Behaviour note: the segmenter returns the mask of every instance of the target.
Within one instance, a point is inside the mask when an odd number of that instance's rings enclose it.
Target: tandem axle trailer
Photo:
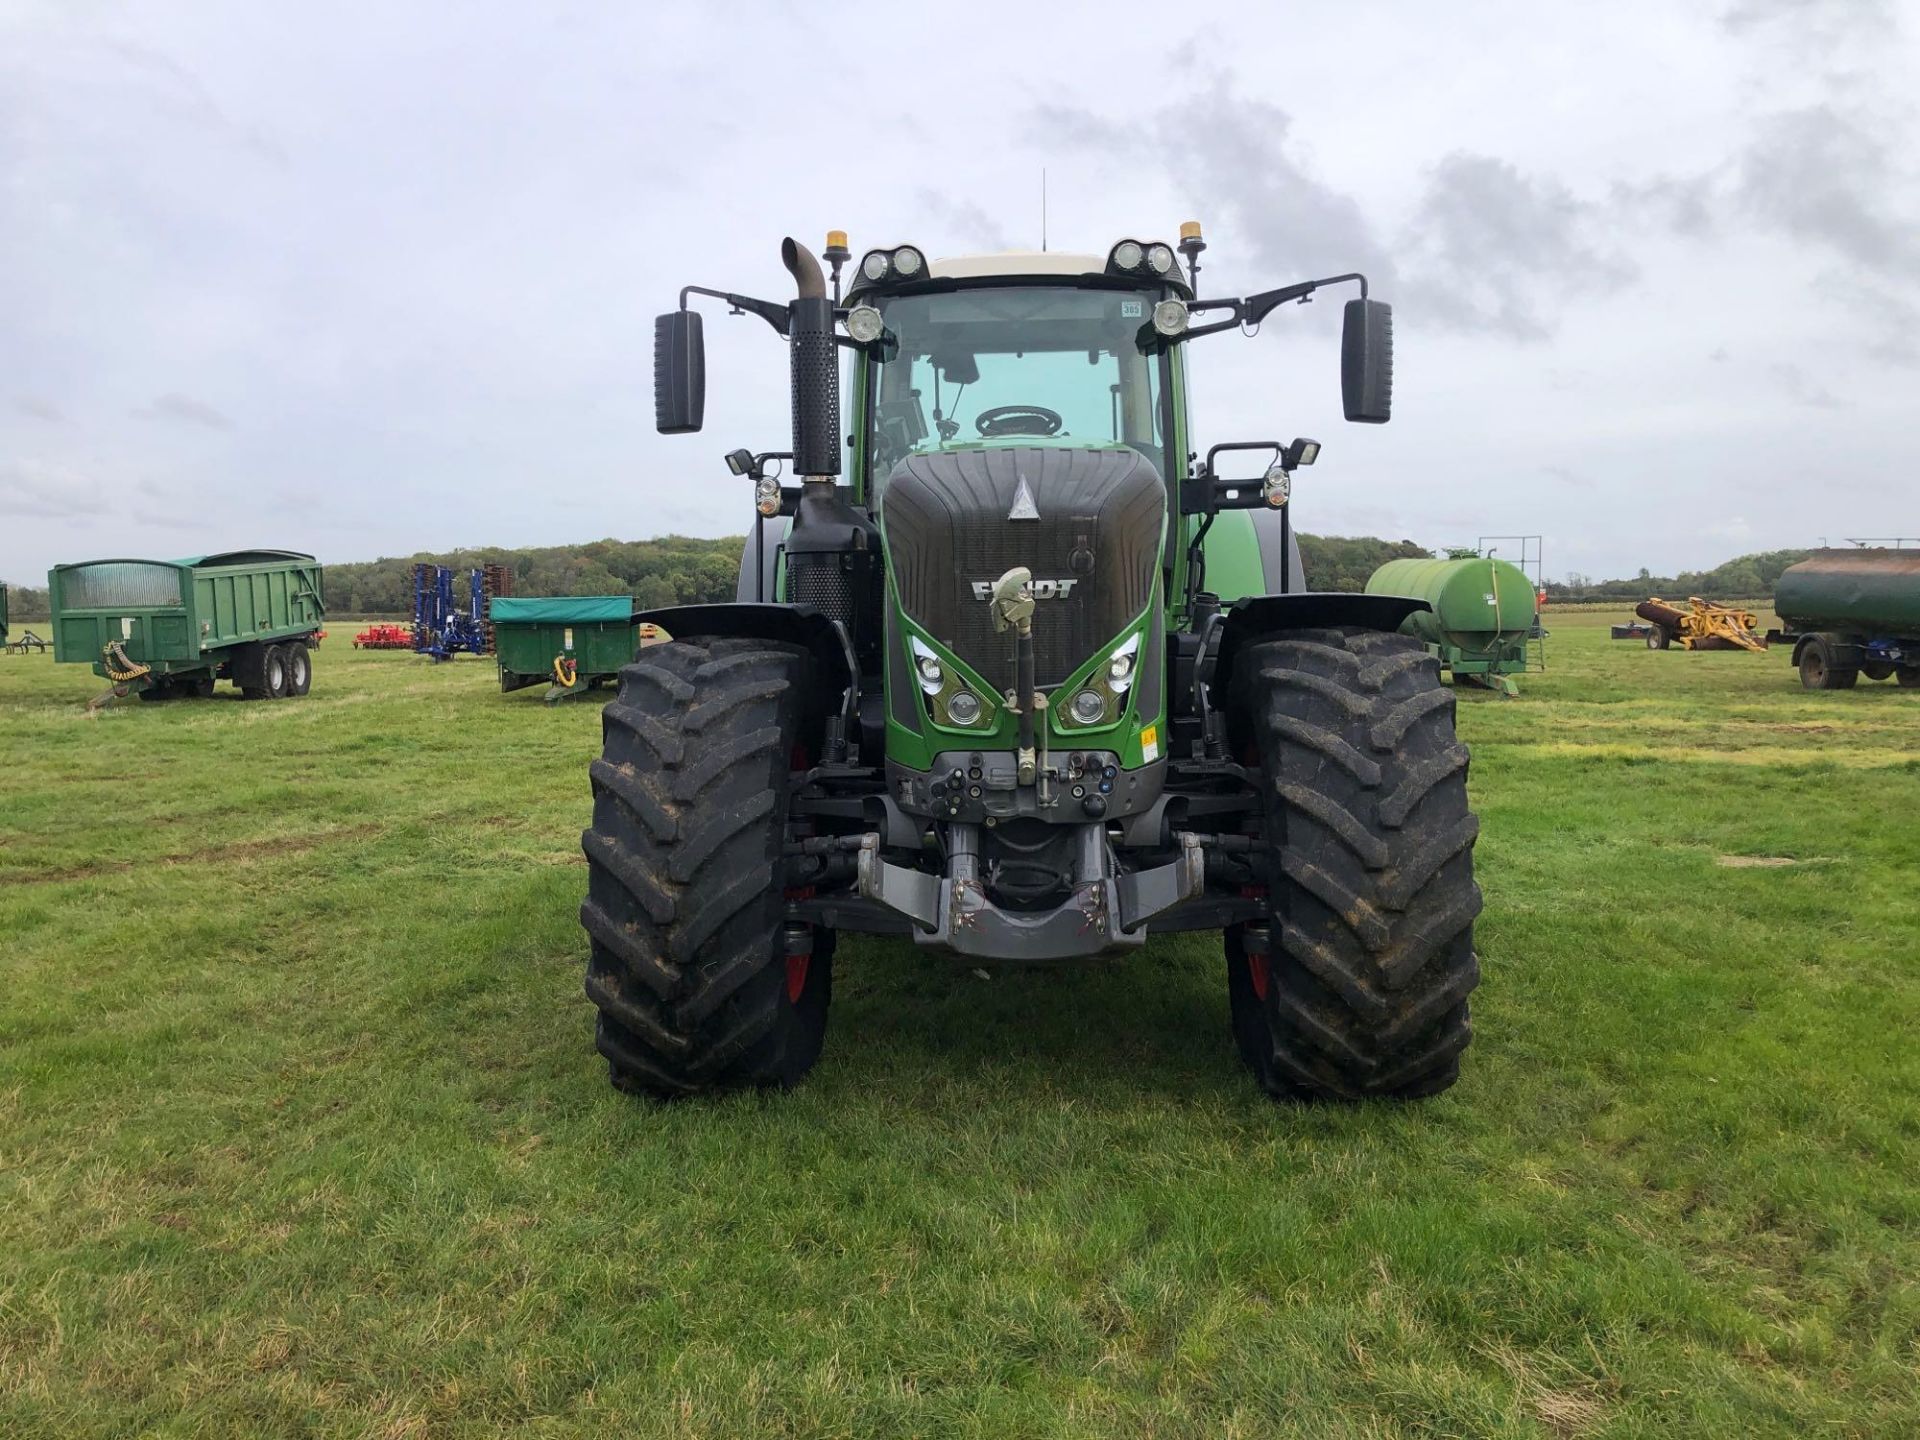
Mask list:
[[[249,700],[304,696],[312,685],[311,648],[320,641],[325,613],[322,567],[311,554],[282,550],[244,550],[178,560],[108,559],[56,566],[48,575],[55,661],[88,664],[112,686],[107,699],[136,694],[146,701],[212,696],[217,680],[229,680]]]

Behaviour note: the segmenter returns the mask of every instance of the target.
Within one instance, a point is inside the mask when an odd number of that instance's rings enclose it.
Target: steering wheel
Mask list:
[[[988,438],[1016,435],[1052,436],[1059,433],[1064,422],[1059,412],[1037,405],[1016,404],[992,407],[981,412],[976,418],[976,426],[981,436]]]

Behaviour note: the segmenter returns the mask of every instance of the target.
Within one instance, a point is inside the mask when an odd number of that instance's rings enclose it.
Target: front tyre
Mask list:
[[[1442,1092],[1455,1081],[1471,1034],[1467,997],[1480,978],[1471,929],[1482,904],[1471,866],[1478,821],[1467,806],[1467,751],[1454,734],[1454,699],[1421,642],[1408,637],[1342,627],[1298,632],[1248,647],[1236,664],[1228,705],[1237,748],[1261,766],[1266,868],[1273,915],[1271,926],[1241,926],[1227,934],[1229,981],[1237,1046],[1266,1091],[1279,1098],[1414,1098]]]
[[[621,671],[619,695],[603,709],[604,754],[592,764],[593,823],[582,839],[591,871],[581,919],[592,944],[584,988],[598,1010],[597,1041],[615,1087],[665,1098],[717,1089],[795,1085],[820,1055],[831,996],[832,932],[786,926],[783,857],[792,768],[807,752],[813,713],[812,661],[801,647],[753,639],[679,640],[648,647]]]

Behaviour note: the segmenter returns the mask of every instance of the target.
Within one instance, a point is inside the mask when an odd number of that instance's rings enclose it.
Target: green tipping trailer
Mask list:
[[[1920,549],[1865,548],[1820,550],[1783,572],[1776,583],[1774,606],[1784,628],[1767,633],[1768,645],[1791,646],[1792,661],[1807,689],[1852,688],[1863,673],[1871,680],[1895,678],[1902,687],[1920,688]]]
[[[1430,609],[1415,611],[1401,624],[1401,632],[1419,638],[1455,679],[1512,691],[1511,681],[1504,678],[1529,669],[1529,643],[1541,634],[1536,593],[1526,573],[1508,561],[1482,556],[1441,559],[1400,559],[1387,562],[1374,572],[1364,588],[1367,594],[1411,597],[1426,601]]]
[[[137,693],[144,700],[211,696],[217,679],[231,680],[249,700],[306,695],[311,685],[311,647],[318,642],[325,611],[322,568],[313,556],[299,552],[261,549],[227,552],[179,560],[107,559],[56,566],[48,575],[56,662],[86,663],[114,686],[113,694]]]
[[[586,691],[598,683],[613,680],[634,657],[641,638],[640,608],[630,595],[568,597],[495,597],[488,608],[503,693],[547,682],[549,702]]]

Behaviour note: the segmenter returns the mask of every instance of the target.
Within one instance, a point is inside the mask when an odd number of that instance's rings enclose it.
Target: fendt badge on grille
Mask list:
[[[1078,583],[1078,578],[1059,579],[1037,579],[1030,582],[1029,587],[1034,601],[1059,600],[1067,599],[1074,585]],[[994,581],[977,580],[970,583],[974,599],[981,601],[990,601],[993,595]]]
[[[1034,496],[1025,477],[1020,476],[1015,496],[1007,518],[1011,520],[1039,520],[1040,516]]]

